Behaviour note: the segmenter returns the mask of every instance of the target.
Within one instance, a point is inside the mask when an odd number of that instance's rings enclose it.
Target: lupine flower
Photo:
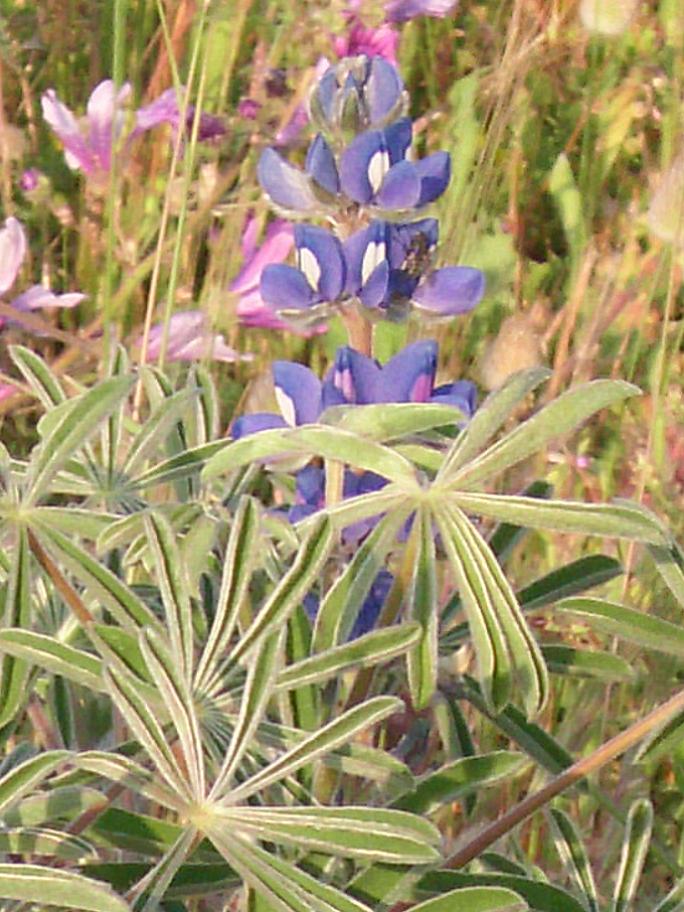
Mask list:
[[[209,358],[213,360],[228,362],[251,359],[251,355],[241,355],[225,343],[223,335],[210,333],[204,312],[197,311],[178,312],[172,315],[169,321],[166,358],[170,361],[188,361]],[[163,335],[163,324],[158,324],[151,329],[148,340],[147,357],[154,361],[160,354]]]
[[[318,212],[334,199],[340,189],[339,177],[332,149],[322,135],[318,134],[311,143],[307,153],[304,172],[287,162],[272,148],[264,149],[257,167],[257,176],[262,188],[276,208],[293,216],[300,216]]]
[[[87,103],[86,116],[80,122],[61,101],[53,89],[46,90],[41,99],[44,117],[64,145],[66,161],[70,168],[82,170],[88,177],[101,179],[111,171],[113,149],[122,138],[127,119],[126,106],[132,94],[131,85],[127,83],[117,90],[112,80],[105,80],[94,89]],[[162,93],[155,101],[137,111],[131,121],[126,141],[162,123],[169,123],[176,132],[180,128],[181,96],[172,88]],[[199,126],[200,140],[211,139],[226,132],[221,119],[202,113]],[[189,106],[186,113],[186,129],[191,128],[194,117],[194,108]]]
[[[27,243],[22,225],[16,218],[11,217],[6,220],[4,228],[0,230],[0,296],[4,295],[14,283],[27,251]],[[8,302],[18,311],[28,311],[46,307],[74,307],[86,297],[82,293],[71,293],[56,295],[44,286],[37,283]],[[7,321],[0,317],[0,327]]]
[[[381,127],[401,116],[406,109],[407,99],[402,80],[395,67],[381,56],[361,56],[345,59],[325,72],[316,85],[310,97],[310,113],[313,120],[322,130],[336,133],[340,131],[356,133],[362,130]]]
[[[458,0],[389,0],[384,7],[387,20],[391,22],[401,22],[424,15],[430,17],[443,18],[449,14],[457,4]]]
[[[330,314],[330,306],[339,300],[346,285],[346,266],[342,243],[333,235],[324,229],[307,225],[296,225],[294,231],[297,268],[282,264],[266,266],[262,274],[260,290],[264,302],[286,319],[304,318],[308,322],[316,322]]]
[[[278,318],[271,307],[266,304],[261,296],[260,285],[263,270],[267,265],[281,263],[290,253],[294,245],[293,226],[288,222],[278,218],[268,226],[263,242],[260,247],[256,246],[256,232],[259,224],[254,217],[250,216],[247,221],[242,240],[242,249],[244,265],[229,287],[230,291],[238,295],[237,315],[241,323],[246,326],[279,329],[287,328],[287,324]]]

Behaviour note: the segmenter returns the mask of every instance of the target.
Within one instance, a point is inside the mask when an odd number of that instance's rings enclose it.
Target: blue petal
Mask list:
[[[309,465],[300,470],[296,474],[296,492],[298,504],[304,504],[319,509],[323,504],[325,488],[325,474],[324,469],[313,465]]]
[[[417,206],[423,206],[435,200],[444,193],[448,185],[451,174],[451,160],[448,152],[437,152],[415,163],[416,170],[421,182],[420,196]]]
[[[305,309],[316,303],[314,292],[306,277],[300,270],[293,267],[281,264],[269,264],[263,270],[260,283],[260,294],[264,302],[275,311]]]
[[[234,440],[260,431],[279,428],[287,428],[288,426],[281,416],[274,413],[255,413],[242,416],[235,420],[231,428],[231,434]]]
[[[371,358],[362,354],[348,346],[343,346],[337,350],[332,373],[332,382],[334,386],[344,397],[344,401],[350,404],[367,404],[376,402],[375,392],[380,374],[380,369],[376,362]]]
[[[336,67],[329,67],[325,72],[318,82],[311,100],[319,106],[321,114],[329,124],[333,118],[335,99],[339,88],[336,71]]]
[[[322,382],[321,395],[322,410],[336,406],[348,404],[348,401],[341,390],[335,384],[335,367],[333,366],[327,372]]]
[[[418,307],[444,316],[461,314],[471,310],[483,296],[485,287],[485,278],[483,273],[474,268],[453,266],[437,270],[418,285],[412,296],[413,303]]]
[[[365,600],[358,614],[349,637],[352,640],[372,630],[376,623],[394,580],[392,574],[384,568],[377,575]]]
[[[383,141],[390,157],[390,163],[393,165],[404,160],[412,141],[412,124],[410,118],[401,118],[383,130]]]
[[[331,302],[337,300],[345,286],[346,276],[346,266],[343,249],[341,242],[329,232],[324,229],[308,225],[296,225],[294,231],[294,236],[299,270],[304,274],[320,300]]]
[[[275,205],[287,211],[302,212],[308,212],[318,209],[320,205],[311,188],[308,177],[302,172],[285,161],[274,149],[268,148],[263,151],[257,169],[257,176],[261,187]]]
[[[346,266],[346,279],[345,290],[348,294],[355,295],[359,293],[363,284],[362,273],[362,265],[365,252],[371,237],[371,230],[373,223],[369,227],[359,230],[346,239],[343,247]]]
[[[372,309],[385,306],[389,303],[390,295],[390,282],[391,274],[388,262],[385,260],[378,265],[373,271],[363,286],[360,295],[361,303],[367,308]]]
[[[396,68],[382,57],[375,56],[370,60],[369,74],[365,84],[365,97],[368,108],[371,125],[379,125],[389,117],[401,103],[404,89],[402,80]]]
[[[429,260],[429,255],[437,244],[438,236],[438,221],[433,218],[425,218],[412,223],[398,224],[392,224],[388,257],[390,264],[393,269],[404,267],[413,272],[411,266],[415,264],[415,272],[419,271],[423,259]]]
[[[447,384],[441,385],[434,390],[431,401],[441,404],[446,404],[453,405],[459,408],[467,418],[471,418],[476,409],[477,403],[477,391],[475,385],[469,381],[462,380]]]
[[[318,134],[311,143],[307,154],[305,166],[307,172],[314,181],[330,194],[335,195],[339,193],[340,186],[339,177],[332,149],[322,135]]]
[[[407,346],[382,368],[376,393],[378,402],[427,402],[432,394],[437,362],[437,343],[433,340],[423,340]]]
[[[389,156],[383,141],[382,131],[368,131],[357,136],[343,152],[340,161],[340,181],[343,192],[351,199],[360,204],[368,204],[373,197],[390,165]]]
[[[416,167],[413,163],[406,161],[401,161],[388,171],[376,196],[375,203],[383,209],[392,210],[411,209],[419,203],[422,186]]]
[[[309,368],[297,363],[286,361],[274,361],[272,367],[272,371],[276,397],[279,406],[284,419],[288,425],[293,426],[316,422],[321,412],[321,382]]]

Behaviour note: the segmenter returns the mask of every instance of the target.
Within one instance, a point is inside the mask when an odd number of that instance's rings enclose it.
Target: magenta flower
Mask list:
[[[197,360],[207,357],[213,360],[228,362],[251,359],[251,355],[241,355],[227,345],[223,335],[209,332],[205,314],[199,310],[174,313],[169,321],[166,356],[168,361],[188,361]],[[147,356],[149,360],[156,360],[160,354],[163,335],[163,324],[158,324],[151,329],[148,340]]]
[[[239,296],[237,314],[240,321],[245,326],[275,329],[289,328],[262,299],[260,289],[262,272],[267,265],[281,263],[289,256],[294,244],[293,228],[290,223],[282,219],[277,219],[268,226],[264,239],[260,247],[256,246],[256,233],[259,225],[253,216],[249,216],[243,233],[242,246],[244,264],[241,270],[231,284],[229,290]]]
[[[113,144],[120,138],[126,118],[124,106],[131,96],[131,86],[127,82],[117,91],[112,80],[105,80],[94,89],[87,103],[85,118],[80,121],[73,114],[59,99],[54,89],[49,89],[42,95],[41,104],[45,119],[64,145],[66,164],[74,170],[79,169],[90,177],[106,174],[110,171]]]
[[[457,4],[458,0],[388,0],[384,7],[387,21],[392,22],[402,22],[422,15],[438,18],[445,18]]]
[[[46,90],[41,99],[43,115],[64,146],[66,162],[70,168],[82,170],[89,178],[101,179],[111,171],[112,150],[119,140],[124,140],[123,133],[128,121],[126,107],[131,95],[131,86],[127,82],[117,91],[112,80],[105,80],[96,87],[88,100],[85,117],[80,120],[61,102],[53,89]],[[178,94],[174,88],[165,91],[152,103],[139,109],[131,119],[125,142],[162,123],[169,123],[176,132],[180,127],[183,87]],[[199,126],[199,140],[212,139],[225,133],[225,127],[221,119],[202,113]],[[186,114],[186,130],[192,129],[195,108],[189,105]]]
[[[394,65],[397,65],[397,50],[399,39],[399,34],[391,23],[385,22],[375,28],[364,25],[360,18],[353,12],[347,11],[345,15],[348,23],[348,32],[343,36],[333,36],[332,41],[334,51],[339,58],[364,54],[369,57],[378,56],[382,57]]]
[[[4,228],[0,230],[0,296],[4,295],[14,283],[27,251],[27,244],[23,227],[17,219],[11,217],[6,220]],[[86,297],[79,293],[71,293],[56,295],[44,286],[36,284],[10,301],[10,305],[18,311],[29,311],[45,307],[73,307]],[[0,326],[5,325],[6,320],[0,317]],[[18,315],[17,321],[21,322]]]

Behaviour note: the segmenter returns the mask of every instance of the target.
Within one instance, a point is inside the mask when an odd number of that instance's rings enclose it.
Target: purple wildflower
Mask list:
[[[443,18],[450,14],[459,0],[388,0],[384,7],[387,20],[391,22],[403,22],[419,16],[426,16],[438,18]]]
[[[356,13],[348,11],[344,14],[348,25],[347,33],[343,36],[333,36],[332,42],[335,53],[339,58],[350,57],[364,54],[370,57],[379,56],[396,66],[399,34],[391,23],[386,22],[374,28],[364,24]]]
[[[26,237],[21,223],[13,217],[6,219],[4,228],[0,230],[0,296],[4,295],[11,288],[15,281],[27,251]],[[45,307],[74,307],[86,297],[80,293],[71,293],[56,295],[44,286],[36,284],[12,299],[9,304],[18,311],[30,311]],[[4,325],[6,321],[3,317],[0,321],[0,326]],[[16,320],[20,322],[19,315]]]
[[[167,360],[172,361],[188,361],[197,360],[207,357],[214,360],[229,362],[240,360],[249,360],[252,356],[238,354],[235,350],[227,345],[223,335],[211,333],[208,329],[205,314],[200,311],[177,312],[170,317],[167,340]],[[158,324],[151,329],[148,340],[147,356],[151,360],[157,359],[160,353],[163,335],[163,324]]]

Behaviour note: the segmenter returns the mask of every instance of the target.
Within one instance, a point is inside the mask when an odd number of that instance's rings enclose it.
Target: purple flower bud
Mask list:
[[[19,181],[21,189],[26,193],[30,193],[36,190],[39,184],[42,173],[37,169],[32,167],[25,170],[22,174]]]

